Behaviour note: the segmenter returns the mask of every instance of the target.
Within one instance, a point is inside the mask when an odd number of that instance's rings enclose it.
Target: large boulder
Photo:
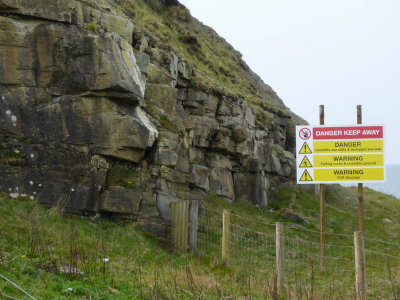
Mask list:
[[[115,98],[119,98],[137,103],[144,97],[145,83],[135,58],[132,47],[124,40],[112,33],[101,36],[73,26],[67,26],[62,24],[27,22],[4,17],[0,17],[0,56],[1,60],[0,71],[0,84],[9,85],[24,85],[51,88],[56,95],[90,92]]]

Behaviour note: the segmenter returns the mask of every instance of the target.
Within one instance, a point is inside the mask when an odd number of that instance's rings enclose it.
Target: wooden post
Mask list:
[[[366,300],[366,276],[365,259],[364,246],[363,233],[359,231],[358,232],[354,232],[355,256],[356,283],[356,300]]]
[[[319,197],[320,195],[320,184],[315,184],[314,187],[314,192],[315,196]]]
[[[359,227],[359,231],[363,232],[364,231],[363,214],[364,216],[363,207],[363,185],[364,184],[360,183],[358,185],[358,215]],[[362,107],[361,105],[357,105],[357,124],[362,124]]]
[[[174,250],[187,251],[188,245],[188,227],[189,205],[189,200],[184,201],[176,202],[171,203],[172,232],[172,236],[173,246]]]
[[[324,271],[325,267],[325,232],[326,228],[325,213],[325,185],[321,183],[320,188],[320,267],[321,271]]]
[[[278,295],[282,295],[284,291],[284,282],[285,278],[284,273],[284,228],[283,223],[280,222],[276,222],[276,267],[277,285],[277,289]]]
[[[320,269],[323,271],[325,268],[325,215],[325,186],[324,184],[320,184],[320,189],[319,187],[320,193],[320,245]],[[320,125],[324,125],[324,105],[320,105],[319,115],[320,119]]]
[[[198,215],[199,201],[195,200],[191,201],[189,217],[189,230],[190,228],[189,237],[189,247],[190,251],[195,252],[196,252],[197,245],[197,241],[198,221]]]
[[[222,242],[222,260],[224,264],[228,264],[229,262],[229,258],[230,238],[230,213],[229,211],[224,209],[223,212],[223,223]]]

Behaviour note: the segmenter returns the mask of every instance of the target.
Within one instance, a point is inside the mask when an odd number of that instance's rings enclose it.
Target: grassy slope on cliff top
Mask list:
[[[174,52],[183,60],[189,63],[194,68],[194,76],[191,81],[195,86],[219,91],[237,98],[243,98],[257,109],[258,124],[264,128],[272,119],[274,114],[287,115],[292,114],[289,109],[284,106],[281,100],[269,86],[260,87],[260,79],[255,74],[251,72],[246,64],[242,59],[242,55],[237,51],[211,28],[206,26],[191,16],[189,10],[182,6],[172,6],[164,7],[155,5],[156,1],[148,0],[148,4],[141,0],[81,0],[81,1],[98,9],[108,8],[120,15],[131,20],[154,40],[157,48]]]
[[[155,239],[142,231],[139,226],[129,223],[110,221],[95,218],[71,216],[62,218],[56,209],[45,209],[33,201],[21,199],[16,200],[3,195],[0,199],[0,273],[8,278],[39,299],[135,299],[193,299],[200,296],[210,299],[226,296],[262,299],[272,296],[273,292],[266,282],[248,279],[250,270],[227,267],[221,264],[219,251],[199,246],[199,255],[171,253],[166,241]],[[242,202],[230,204],[216,197],[211,196],[204,200],[207,216],[222,217],[215,212],[228,207],[232,213],[248,218],[240,221],[240,226],[260,231],[264,231],[260,223],[271,224],[277,221],[282,221],[289,225],[290,221],[282,219],[279,210],[283,207],[289,207],[306,218],[311,223],[307,228],[311,232],[300,230],[294,234],[296,238],[309,240],[318,243],[318,234],[311,230],[318,230],[319,200],[311,193],[291,188],[276,191],[270,206],[265,210],[259,210],[247,202]],[[400,201],[390,196],[366,189],[365,194],[365,232],[368,237],[377,238],[399,243],[400,217]],[[357,188],[342,189],[334,186],[328,189],[326,214],[327,220],[327,232],[344,233],[351,234],[357,227]],[[24,299],[24,295],[4,280],[0,279],[0,293]],[[81,275],[60,274],[58,270],[62,266],[76,266],[85,274]],[[373,249],[385,247],[377,242]],[[390,219],[392,223],[383,222],[384,217]],[[244,259],[246,252],[236,254]],[[335,236],[335,243],[341,242]]]

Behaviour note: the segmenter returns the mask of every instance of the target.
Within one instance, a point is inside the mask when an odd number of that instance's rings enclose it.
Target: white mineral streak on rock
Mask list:
[[[147,116],[145,112],[138,106],[136,108],[136,112],[137,116],[143,124],[149,131],[149,139],[150,145],[148,146],[152,146],[156,138],[158,138],[159,133],[157,129],[150,120]]]

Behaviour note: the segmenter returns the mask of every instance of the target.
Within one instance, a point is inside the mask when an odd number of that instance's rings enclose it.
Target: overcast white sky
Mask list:
[[[319,124],[318,105],[325,104],[325,125],[356,124],[356,104],[363,104],[363,124],[384,124],[386,132],[385,139],[386,148],[385,155],[386,164],[400,164],[400,136],[399,132],[400,110],[400,0],[246,0],[180,0],[196,18],[214,29],[240,52],[247,63],[263,80],[275,90],[289,108],[313,125]]]

